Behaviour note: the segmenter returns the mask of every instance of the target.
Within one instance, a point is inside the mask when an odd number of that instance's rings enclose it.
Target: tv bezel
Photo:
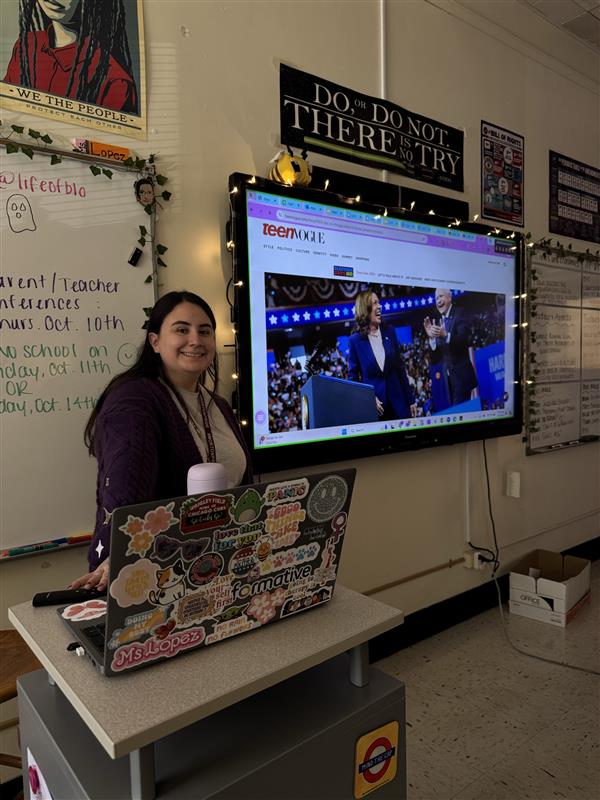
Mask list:
[[[497,418],[445,426],[419,427],[304,443],[296,443],[259,448],[254,446],[254,410],[252,406],[252,364],[250,319],[249,270],[246,201],[247,191],[263,191],[282,196],[383,215],[384,207],[316,189],[288,186],[241,173],[233,173],[229,179],[229,195],[231,207],[231,217],[227,233],[228,248],[232,254],[233,266],[232,282],[234,287],[232,318],[235,327],[237,387],[233,399],[251,455],[254,469],[257,473],[270,472],[297,467],[354,460],[358,458],[521,434],[523,425],[522,382],[522,344],[521,335],[524,247],[523,236],[518,232],[485,225],[460,221],[460,230],[503,238],[514,235],[515,255],[515,294],[513,298],[515,326],[514,416],[506,418]],[[456,220],[434,215],[424,215],[397,208],[386,208],[387,216],[445,228]]]

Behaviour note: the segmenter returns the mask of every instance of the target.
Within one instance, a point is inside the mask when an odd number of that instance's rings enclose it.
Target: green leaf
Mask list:
[[[171,199],[172,193],[168,191],[165,190],[161,195],[164,200],[167,201]]]
[[[152,282],[153,278],[152,274],[149,274],[143,282],[147,284]]]
[[[157,260],[157,264],[162,267],[167,267],[167,264],[161,259],[163,258],[158,257]]]
[[[53,140],[52,139],[48,134],[46,134],[41,137],[41,140],[47,144],[53,143],[52,142]]]
[[[150,154],[148,161],[149,164],[154,164],[155,162],[155,154]]]
[[[7,154],[9,154],[14,153],[19,151],[19,146],[9,141],[7,141],[6,146],[6,150]]]
[[[51,157],[51,165],[55,165],[61,163],[62,163],[62,158],[59,156],[55,154],[54,153]]]
[[[143,310],[146,316],[148,317],[150,314],[152,310],[152,307],[143,307]]]
[[[133,167],[134,165],[134,160],[130,155],[123,163],[123,165],[127,167]]]
[[[146,241],[146,239],[142,237],[139,237],[141,238],[137,240],[139,244],[143,247],[145,247]]]
[[[12,130],[17,133],[21,135],[24,131],[24,127],[22,126],[15,125],[11,125]]]
[[[158,184],[162,186],[163,185],[168,181],[167,177],[160,174],[157,174],[155,179]]]
[[[113,173],[110,169],[104,168],[103,167],[102,172],[108,179],[112,180]]]
[[[142,329],[147,330],[149,326],[149,322],[147,319],[142,326],[141,325]]]
[[[41,133],[38,131],[29,128],[28,132],[28,136],[36,140],[40,138],[41,138]]]
[[[93,164],[88,167],[94,176],[99,176],[97,175],[101,174],[101,169],[97,166]]]
[[[153,211],[153,203],[146,205],[144,207],[145,212],[149,215],[152,215]]]
[[[168,249],[168,247],[161,244],[157,244],[156,248],[156,252],[160,255],[163,255]]]
[[[146,236],[147,234],[147,230],[145,226],[141,225],[139,227],[140,232],[142,236]]]
[[[141,170],[145,165],[145,159],[136,159],[134,163],[135,168],[139,170]]]
[[[32,148],[28,146],[22,144],[21,148],[21,152],[27,156],[28,158],[33,159],[34,152]]]

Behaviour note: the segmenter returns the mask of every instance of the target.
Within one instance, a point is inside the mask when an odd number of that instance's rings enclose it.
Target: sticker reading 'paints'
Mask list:
[[[399,722],[393,721],[362,736],[357,740],[356,747],[354,791],[354,797],[358,800],[393,780],[397,775]]]
[[[267,488],[264,495],[266,505],[276,505],[282,502],[287,502],[304,498],[308,494],[309,483],[307,478],[301,478],[270,484]]]

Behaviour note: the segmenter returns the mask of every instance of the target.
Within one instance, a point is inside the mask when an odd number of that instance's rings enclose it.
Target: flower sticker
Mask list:
[[[132,536],[127,550],[125,555],[136,555],[145,556],[148,550],[151,548],[154,541],[154,536],[149,532],[145,530],[141,530],[140,532],[136,533]]]
[[[105,600],[93,599],[81,603],[71,604],[62,611],[62,618],[74,621],[83,621],[97,618],[103,616],[106,612],[107,604]]]
[[[116,599],[119,606],[124,608],[134,605],[139,605],[147,601],[149,592],[155,588],[156,582],[156,572],[159,566],[145,558],[141,559],[122,568],[117,578],[110,583],[110,595]]]
[[[278,588],[271,595],[268,591],[254,597],[251,601],[246,610],[246,614],[252,616],[261,624],[265,624],[271,620],[277,613],[277,606],[282,605],[285,599],[285,593],[282,588]]]
[[[168,531],[171,526],[180,521],[172,513],[174,506],[174,501],[165,506],[160,506],[152,510],[147,512],[144,518],[144,530],[151,534],[153,537],[159,534]]]

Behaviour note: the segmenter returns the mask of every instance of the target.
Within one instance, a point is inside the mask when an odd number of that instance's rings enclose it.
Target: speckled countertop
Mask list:
[[[161,738],[341,653],[401,624],[404,613],[339,585],[332,600],[322,607],[207,648],[203,648],[122,676],[103,678],[88,659],[78,657],[65,649],[72,638],[53,607],[34,608],[28,602],[9,609],[9,619],[110,756],[116,758]]]

